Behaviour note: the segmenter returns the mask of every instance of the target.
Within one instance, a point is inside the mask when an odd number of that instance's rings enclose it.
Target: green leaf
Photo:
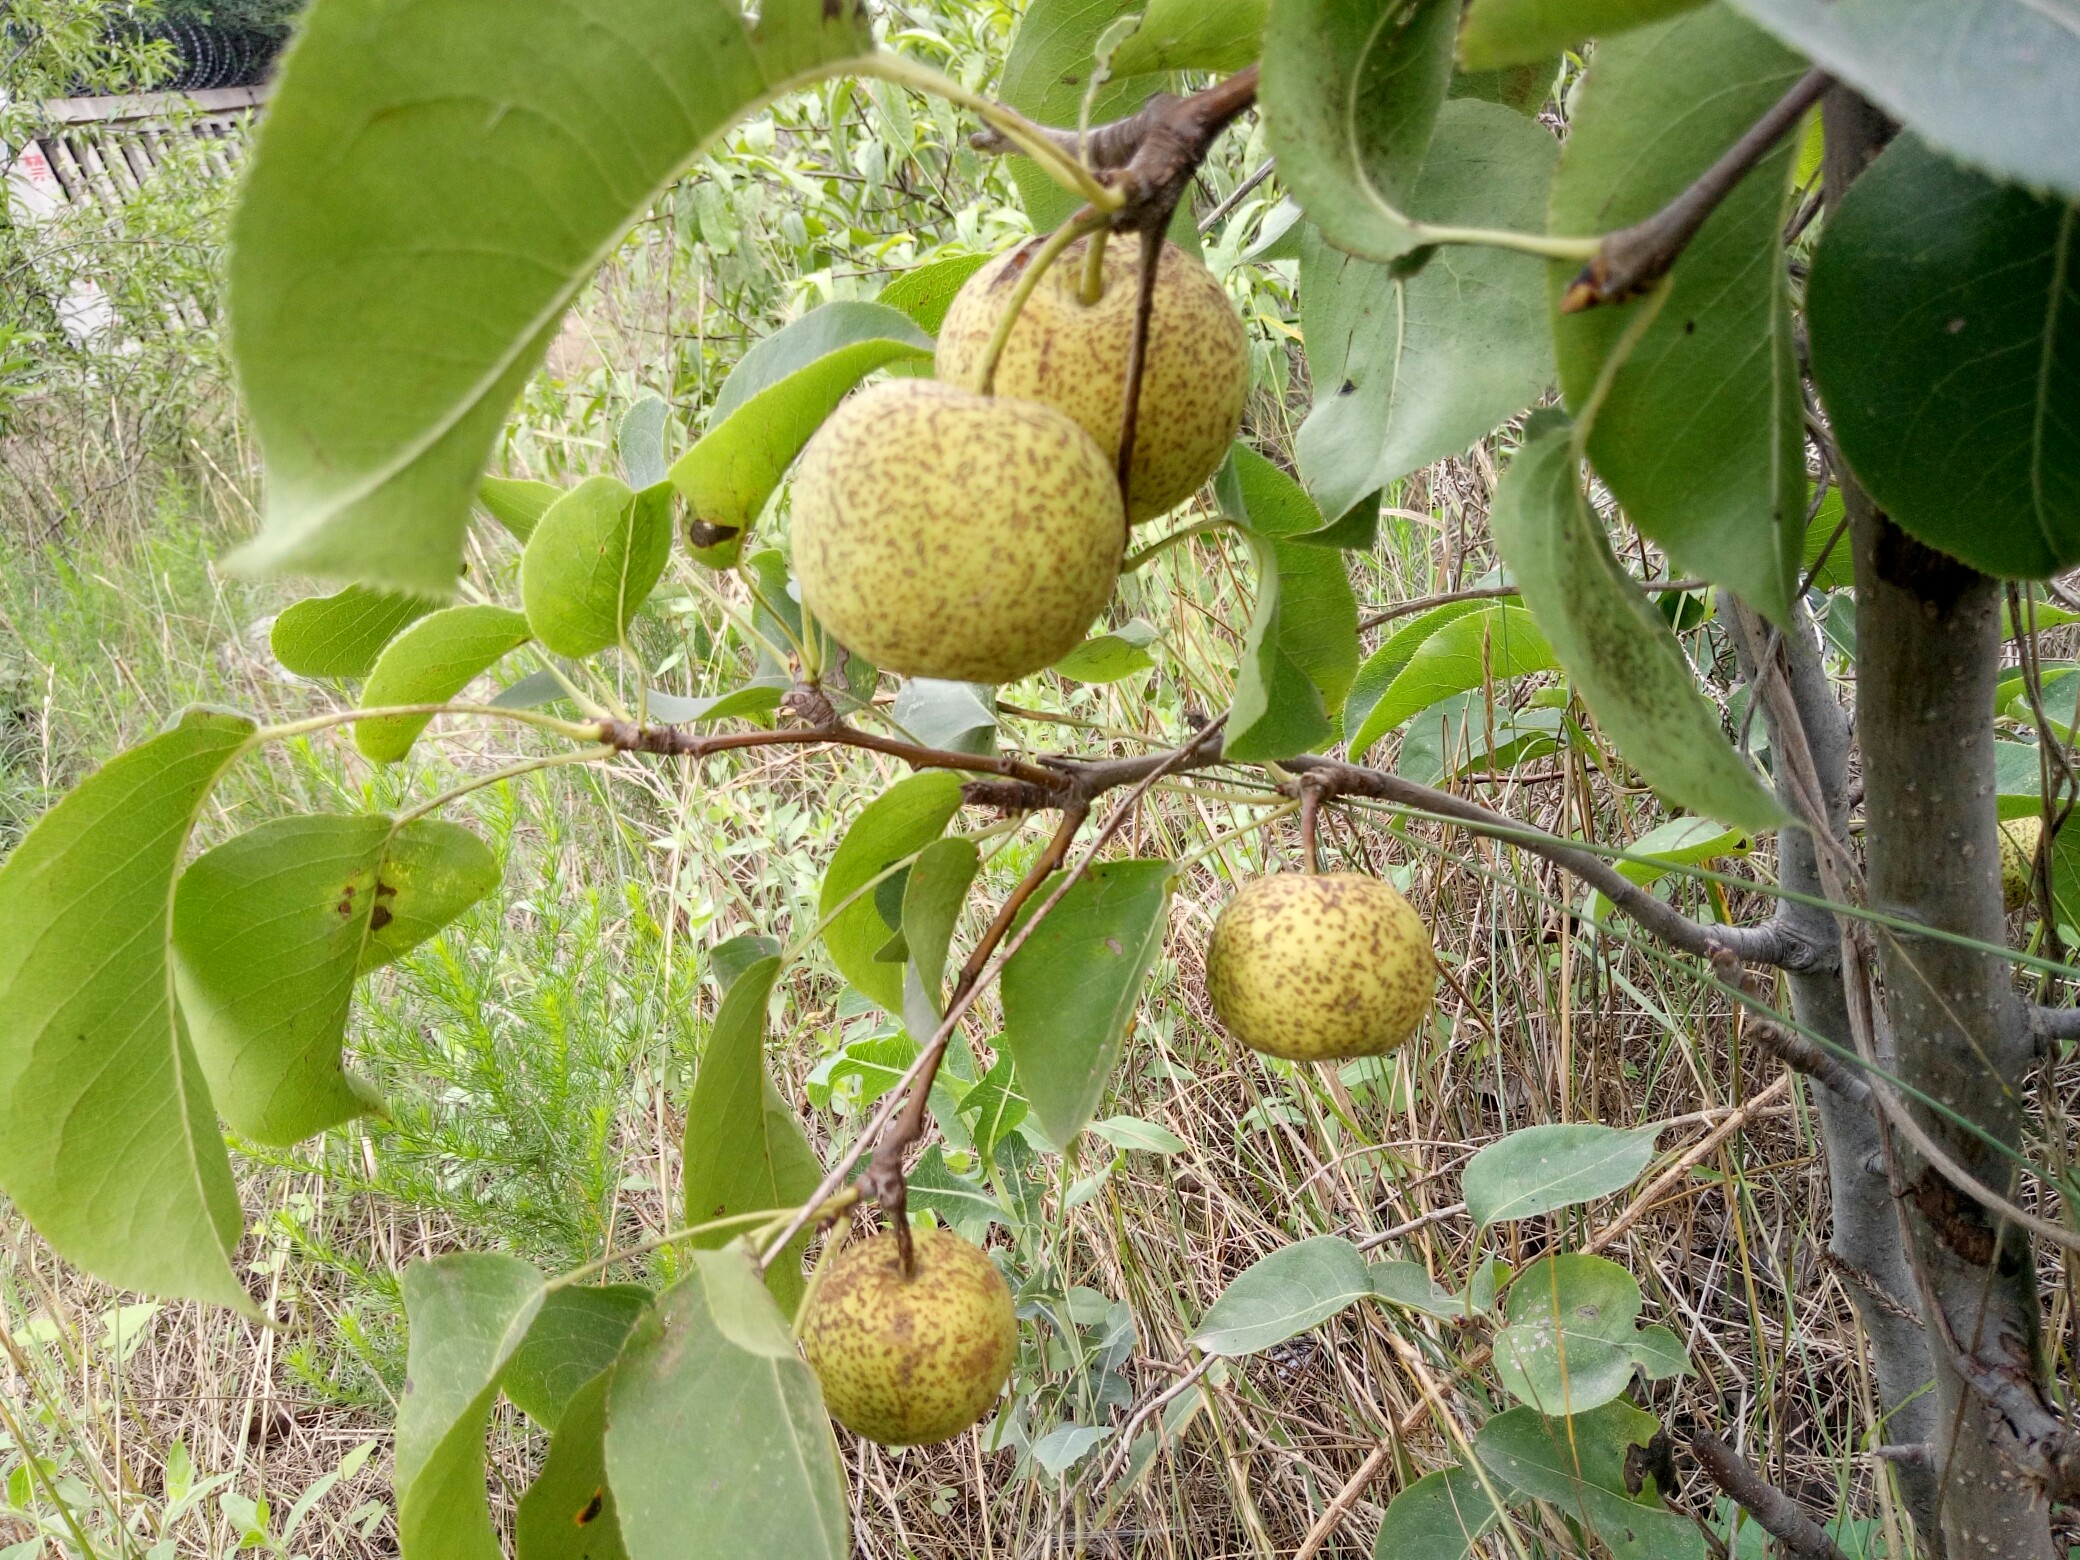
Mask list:
[[[902,1016],[909,1032],[921,1042],[936,1032],[943,1011],[942,988],[948,947],[979,865],[980,850],[972,840],[958,837],[938,839],[923,849],[907,875],[900,913],[900,928],[907,950]]]
[[[362,689],[362,708],[446,703],[529,637],[528,622],[522,614],[494,605],[463,605],[442,609],[414,623],[386,647]],[[403,759],[432,717],[426,713],[365,718],[355,724],[355,743],[364,755],[381,763]]]
[[[1800,564],[1800,578],[1812,573],[1811,588],[1823,592],[1853,587],[1853,548],[1847,530],[1836,536],[1845,518],[1845,508],[1839,487],[1830,487],[1808,527]]]
[[[1626,847],[1628,858],[1612,863],[1621,875],[1635,883],[1648,886],[1684,866],[1698,865],[1726,855],[1747,855],[1754,842],[1744,830],[1727,828],[1707,818],[1685,817],[1667,820]],[[1601,922],[1611,911],[1610,901],[1599,892],[1590,896],[1590,918]]]
[[[688,1105],[682,1156],[685,1217],[690,1226],[739,1214],[800,1206],[814,1194],[823,1177],[822,1167],[797,1118],[772,1083],[763,1060],[766,1005],[783,963],[775,956],[753,964],[732,983],[721,1004],[702,1053]],[[769,1265],[765,1281],[790,1315],[805,1288],[799,1261],[810,1232],[805,1231]],[[693,1237],[697,1247],[718,1249],[746,1233],[740,1226]]]
[[[1712,578],[1780,622],[1788,612],[1805,525],[1804,425],[1781,234],[1787,217],[1794,143],[1787,137],[1720,203],[1652,297],[1567,315],[1556,312],[1576,267],[1558,263],[1549,268],[1555,350],[1568,406],[1580,416],[1623,337],[1643,310],[1659,310],[1613,377],[1590,429],[1586,451],[1634,526],[1665,549],[1678,570]],[[1600,43],[1577,98],[1551,196],[1550,227],[1555,234],[1594,235],[1646,219],[1686,188],[1790,88],[1805,67],[1800,59],[1725,8],[1714,6]]]
[[[1593,1123],[1543,1125],[1521,1129],[1480,1150],[1465,1167],[1461,1191],[1478,1227],[1525,1218],[1606,1196],[1631,1184],[1648,1167],[1662,1126],[1654,1125],[1628,1131]]]
[[[1095,63],[1094,51],[1101,38],[1121,19],[1145,12],[1147,0],[1031,0],[1022,15],[1003,68],[998,89],[1001,101],[1042,125],[1074,127],[1081,121]],[[1049,230],[1071,216],[1082,203],[1027,158],[1012,158],[1011,171],[1035,231]],[[1090,106],[1089,122],[1096,125],[1131,113],[1165,83],[1160,77],[1117,78],[1099,90]],[[1193,231],[1188,212],[1183,227]]]
[[[1419,1263],[1403,1259],[1369,1264],[1374,1296],[1391,1304],[1445,1320],[1466,1321],[1484,1309],[1473,1296],[1455,1294],[1439,1285]]]
[[[1637,1497],[1627,1494],[1625,1472],[1630,1448],[1647,1444],[1660,1427],[1658,1420],[1621,1399],[1572,1418],[1546,1418],[1529,1408],[1515,1408],[1489,1419],[1476,1437],[1476,1453],[1494,1476],[1524,1496],[1545,1500],[1591,1528],[1610,1548],[1615,1560],[1704,1560],[1702,1533],[1686,1514],[1663,1507],[1651,1481]]]
[[[1468,98],[1500,104],[1528,116],[1536,117],[1551,94],[1562,67],[1563,57],[1556,54],[1550,57],[1499,69],[1484,71],[1456,70],[1449,87],[1449,99]]]
[[[964,284],[993,258],[986,253],[952,255],[897,274],[882,290],[875,302],[900,312],[925,333],[936,335],[953,300]]]
[[[1337,1236],[1317,1236],[1284,1247],[1253,1264],[1232,1280],[1204,1317],[1188,1342],[1206,1353],[1225,1356],[1253,1354],[1307,1331],[1374,1293],[1369,1267],[1354,1245]]]
[[[972,1122],[972,1136],[976,1152],[986,1163],[992,1159],[997,1145],[1024,1120],[1029,1112],[1029,1102],[1015,1090],[1015,1063],[1007,1056],[1002,1058],[969,1090],[960,1102],[960,1115]]]
[[[990,685],[910,677],[902,685],[890,710],[893,721],[923,746],[979,755],[994,753],[997,724],[994,688]]]
[[[1138,26],[1117,48],[1110,65],[1117,77],[1182,70],[1231,72],[1258,59],[1270,0],[1148,0]]]
[[[1119,1150],[1138,1151],[1167,1156],[1188,1152],[1190,1145],[1168,1129],[1140,1118],[1126,1115],[1117,1115],[1090,1124],[1088,1130]]]
[[[2080,199],[2080,45],[2070,8],[2021,0],[1731,0],[1732,4],[1942,150],[2000,180]]]
[[[1628,1343],[1635,1363],[1644,1378],[1651,1382],[1694,1373],[1694,1368],[1676,1333],[1664,1326],[1656,1325],[1640,1329]]]
[[[981,1241],[991,1224],[1009,1224],[1004,1208],[979,1180],[955,1174],[947,1165],[941,1145],[935,1143],[928,1148],[907,1176],[909,1208],[930,1213],[970,1240]]]
[[[479,840],[454,824],[422,819],[398,828],[391,818],[373,815],[314,815],[278,819],[246,832],[199,857],[180,878],[172,924],[177,990],[192,1044],[220,1114],[236,1131],[263,1143],[289,1145],[382,1105],[377,1091],[343,1070],[342,1047],[354,982],[359,972],[402,951],[400,915],[416,943],[496,885],[497,866]],[[394,846],[406,860],[402,874],[390,866]],[[371,946],[377,931],[393,935],[389,945]]]
[[[1527,442],[1509,466],[1495,496],[1491,517],[1495,538],[1527,604],[1591,712],[1628,762],[1671,803],[1751,831],[1772,828],[1781,820],[1780,808],[1731,747],[1722,730],[1717,710],[1698,691],[1690,665],[1668,626],[1613,557],[1604,529],[1583,500],[1569,428],[1550,425],[1526,428]]]
[[[1693,9],[1704,0],[1471,0],[1459,38],[1458,49],[1461,64],[1469,70],[1491,70],[1513,65],[1545,61],[1558,51],[1574,47],[1587,38],[1603,38]]]
[[[523,545],[529,540],[542,515],[564,495],[565,490],[544,482],[530,480],[486,477],[480,482],[477,496],[480,503]]]
[[[1158,638],[1157,629],[1136,617],[1117,629],[1085,640],[1052,668],[1057,675],[1069,680],[1095,684],[1116,682],[1152,667],[1154,662],[1146,647]]]
[[[612,1374],[603,1370],[584,1383],[570,1399],[540,1471],[519,1502],[516,1525],[517,1560],[628,1560],[621,1540],[618,1511],[608,1482],[605,1460],[606,1400]]]
[[[902,1011],[903,967],[875,958],[898,928],[888,923],[876,905],[873,894],[859,892],[894,866],[939,838],[960,806],[961,778],[951,771],[928,771],[903,779],[866,807],[852,823],[825,873],[819,901],[819,916],[830,920],[824,931],[826,945],[841,974],[866,996],[893,1014]],[[833,918],[837,906],[856,893],[860,896]]]
[[[1066,1149],[1081,1132],[1103,1098],[1106,1079],[1123,1046],[1145,978],[1162,944],[1175,868],[1165,860],[1119,860],[1093,866],[1060,899],[1006,964],[1000,979],[1005,1022],[1003,1043],[1016,1063],[1018,1079],[1038,1121],[1052,1142]],[[1036,907],[1046,903],[1062,880],[1058,873],[1037,890],[1018,923],[1022,931]]]
[[[638,1284],[571,1286],[548,1289],[521,1345],[513,1354],[502,1376],[506,1396],[544,1430],[556,1432],[579,1390],[613,1364],[632,1326],[652,1301],[651,1292]]]
[[[659,486],[638,493],[616,478],[596,475],[564,495],[542,515],[524,550],[519,586],[530,632],[551,651],[575,659],[617,644],[663,572],[672,544],[670,489]]]
[[[783,700],[784,690],[773,686],[754,685],[711,696],[684,698],[652,690],[649,696],[649,713],[652,719],[672,724],[696,724],[728,719],[754,719],[772,714]]]
[[[670,404],[654,392],[644,391],[623,415],[616,434],[616,444],[628,485],[639,492],[655,487],[666,480],[669,463],[667,445],[671,414]]]
[[[786,1322],[740,1250],[691,1252],[689,1276],[662,1294],[633,1331],[614,1370],[608,1394],[606,1466],[630,1560],[741,1560],[747,1556],[783,1556],[790,1560],[846,1560],[848,1489],[815,1379],[795,1349]]]
[[[518,1258],[488,1253],[462,1253],[411,1263],[404,1272],[403,1292],[410,1333],[405,1390],[398,1412],[395,1479],[399,1544],[403,1560],[500,1560],[501,1549],[488,1504],[485,1485],[485,1435],[505,1368],[525,1337],[545,1295],[544,1281],[535,1268]]]
[[[1507,1323],[1493,1341],[1496,1375],[1510,1395],[1547,1415],[1584,1413],[1620,1396],[1630,1384],[1635,1364],[1632,1352],[1642,1300],[1638,1282],[1620,1265],[1586,1253],[1564,1253],[1533,1264],[1510,1287],[1506,1311]]]
[[[1858,178],[1828,222],[1814,262],[1808,298],[1814,374],[1842,452],[1876,501],[1904,530],[1990,574],[2043,578],[2080,562],[2080,211],[1989,182],[1903,134]]]
[[[270,632],[270,647],[280,665],[298,676],[331,679],[366,677],[382,648],[404,627],[434,609],[435,603],[424,598],[369,590],[360,586],[351,586],[331,596],[298,601],[277,616]]]
[[[1287,188],[1333,246],[1372,261],[1391,261],[1416,245],[1404,218],[1450,81],[1453,32],[1460,12],[1457,0],[1274,0],[1264,40],[1260,94],[1266,137]]]
[[[168,937],[176,875],[194,820],[213,786],[256,730],[245,716],[194,709],[173,728],[114,758],[42,816],[0,867],[0,1186],[53,1249],[112,1285],[254,1310],[229,1261],[244,1224],[228,1161],[200,1067],[177,1011]]]
[[[1354,757],[1418,712],[1454,694],[1555,668],[1559,665],[1530,612],[1519,606],[1486,603],[1477,611],[1448,620],[1423,640],[1350,738],[1350,751]]]
[[[1447,603],[1410,616],[1361,664],[1343,708],[1342,722],[1345,732],[1355,732],[1363,726],[1375,706],[1422,644],[1452,620],[1480,611],[1485,603],[1478,600]]]
[[[755,521],[797,455],[848,392],[870,372],[893,363],[929,358],[935,343],[907,317],[884,303],[849,301],[823,304],[747,351],[718,396],[706,434],[670,468],[670,479],[687,501],[690,521],[740,533],[734,538],[694,549],[702,561],[718,567],[734,564],[744,531]]]
[[[397,831],[389,840],[376,883],[377,910],[372,915],[358,970],[364,974],[391,962],[429,938],[498,886],[503,871],[497,857],[479,837],[461,825],[435,820],[418,820]]]
[[[1501,1520],[1501,1512],[1477,1475],[1467,1468],[1455,1466],[1424,1476],[1395,1496],[1384,1515],[1373,1549],[1375,1560],[1469,1560],[1479,1540]]]
[[[1369,494],[1474,442],[1544,394],[1555,372],[1545,312],[1545,270],[1535,258],[1479,246],[1446,246],[1412,275],[1335,251],[1311,229],[1301,243],[1300,310],[1317,399],[1294,443],[1301,474],[1323,513],[1340,516]],[[1457,100],[1445,105],[1408,203],[1414,216],[1436,223],[1533,231],[1541,226],[1559,146],[1545,128],[1497,104]]]
[[[244,566],[304,572],[439,596],[453,588],[475,483],[509,405],[544,354],[567,305],[642,212],[712,137],[765,99],[872,47],[866,15],[857,0],[772,0],[748,27],[735,0],[591,0],[517,10],[496,0],[442,0],[398,10],[383,0],[333,0],[309,13],[277,78],[234,221],[230,267],[230,328],[238,375],[266,461],[268,505],[262,534],[238,555]]]
[[[1246,762],[1289,757],[1327,740],[1333,731],[1324,709],[1339,707],[1355,678],[1358,661],[1356,600],[1341,553],[1301,540],[1323,531],[1321,514],[1297,482],[1248,446],[1236,444],[1215,482],[1224,512],[1241,525],[1260,566],[1258,595],[1244,648],[1224,748],[1231,758]]]

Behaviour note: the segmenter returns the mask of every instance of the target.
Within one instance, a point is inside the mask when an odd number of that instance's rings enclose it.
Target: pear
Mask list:
[[[1430,936],[1418,914],[1392,886],[1364,874],[1276,874],[1247,884],[1218,914],[1207,954],[1207,986],[1217,1013],[1233,1036],[1253,1049],[1297,1061],[1327,1061],[1382,1054],[1410,1039],[1430,1006],[1438,969]]]
[[[979,1421],[996,1401],[1010,1375],[1018,1344],[1013,1299],[1003,1278],[981,1249],[943,1229],[913,1231],[914,1272],[903,1274],[896,1235],[886,1232],[843,1252],[831,1264],[809,1296],[800,1330],[804,1354],[821,1384],[827,1409],[839,1422],[863,1437],[889,1447],[943,1442]]]
[[[989,684],[1013,681],[1049,666],[1080,642],[1112,592],[1127,536],[1120,495],[1110,464],[1092,440],[1066,415],[1036,402],[980,395],[931,380],[905,379],[880,384],[847,400],[822,426],[803,454],[793,493],[793,557],[805,605],[849,650],[902,675]]]
[[[2004,906],[2011,912],[2023,908],[2029,901],[2032,890],[2035,857],[2042,831],[2042,815],[2030,815],[2003,821],[1999,824],[2001,855],[2001,876]]]
[[[1160,260],[1127,494],[1130,524],[1166,513],[1196,492],[1219,468],[1239,427],[1250,380],[1249,347],[1241,320],[1217,279],[1198,259],[1166,241]],[[1102,290],[1095,304],[1085,304],[1080,293],[1089,239],[1071,244],[1029,295],[1006,342],[993,379],[994,393],[1041,401],[1073,417],[1117,466],[1129,356],[1136,312],[1140,242],[1121,237],[1108,242],[1102,268]],[[989,342],[1036,245],[1027,244],[1002,254],[968,280],[949,307],[937,344],[937,373],[942,380],[979,390]]]

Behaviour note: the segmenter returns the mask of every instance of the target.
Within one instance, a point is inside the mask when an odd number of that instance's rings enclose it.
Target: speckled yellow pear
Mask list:
[[[803,454],[793,494],[794,562],[806,606],[844,645],[881,667],[908,676],[999,684],[1042,670],[1078,644],[1112,592],[1127,534],[1118,487],[1106,456],[1068,416],[1035,402],[983,396],[927,379],[882,383],[849,399],[820,429]]]
[[[897,1239],[891,1231],[854,1246],[835,1258],[807,1301],[801,1332],[804,1354],[822,1386],[827,1409],[841,1424],[868,1439],[887,1446],[922,1445],[946,1440],[978,1422],[995,1403],[1012,1370],[1018,1342],[1013,1299],[1003,1278],[981,1249],[945,1230],[913,1231],[914,1270],[908,1277],[901,1270]]]
[[[2039,814],[2001,821],[1999,825],[2004,906],[2011,912],[2020,909],[2028,903],[2031,893],[2035,857],[2042,831],[2042,819]]]
[[[1165,513],[1192,495],[1220,466],[1239,426],[1250,379],[1248,344],[1241,320],[1216,278],[1200,261],[1166,241],[1161,256],[1127,497],[1130,523]],[[1071,244],[1029,295],[1007,340],[992,383],[995,393],[1041,401],[1073,417],[1117,465],[1138,283],[1140,239],[1119,235],[1106,243],[1099,299],[1087,305],[1081,295],[1089,239]],[[999,256],[962,286],[945,317],[938,342],[937,371],[940,379],[979,390],[989,342],[1025,267],[1038,247],[1037,240]]]
[[[1383,1054],[1411,1038],[1431,1004],[1438,967],[1430,935],[1417,913],[1391,885],[1363,874],[1289,874],[1255,880],[1235,895],[1217,917],[1207,956],[1207,984],[1216,1011],[1232,1035],[1253,1049],[1297,1061],[1328,1061]]]

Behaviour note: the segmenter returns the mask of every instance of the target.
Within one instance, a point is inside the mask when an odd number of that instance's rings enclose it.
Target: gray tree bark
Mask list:
[[[1850,1099],[1816,1078],[1811,1089],[1826,1151],[1832,1214],[1830,1252],[1849,1272],[1848,1287],[1869,1347],[1888,1441],[1930,1443],[1935,1437],[1936,1403],[1928,1391],[1932,1370],[1924,1329],[1913,1307],[1918,1296],[1888,1181],[1876,1115],[1868,1096]],[[1848,840],[1850,721],[1830,686],[1811,623],[1801,603],[1780,641],[1779,659],[1818,779],[1828,827],[1837,840]],[[1800,1024],[1853,1056],[1855,1044],[1840,970],[1786,972],[1793,1014]],[[1934,1467],[1911,1465],[1895,1469],[1902,1494],[1930,1560],[1944,1560]],[[1796,828],[1779,831],[1777,850],[1780,883],[1789,892],[1825,898],[1811,835]],[[1758,659],[1769,637],[1766,623],[1738,603],[1730,619],[1739,660],[1753,696],[1759,698]],[[1823,939],[1838,935],[1828,910],[1786,899],[1777,910],[1808,936]],[[1760,707],[1775,755],[1787,751],[1777,711],[1765,700]],[[1779,798],[1796,815],[1798,800],[1781,760],[1775,765]]]
[[[1994,785],[1993,693],[1999,669],[2001,592],[1998,583],[1908,537],[1857,493],[1850,510],[1856,541],[1859,737],[1864,758],[1868,894],[1873,908],[1998,946],[2005,941]],[[2054,1555],[2044,1490],[2020,1463],[2015,1435],[1959,1374],[1954,1350],[1962,1350],[2009,1379],[2038,1383],[2040,1308],[2030,1240],[1921,1160],[1905,1139],[1894,1139],[1898,1190],[1929,1323],[1938,1415],[1932,1444],[1942,1533],[1952,1556],[2049,1560]],[[1879,929],[1876,939],[1884,1002],[1900,1077],[2004,1144],[2022,1147],[2026,1079],[2035,1062],[2035,1043],[2006,961],[1997,954]],[[2015,1164],[1982,1139],[1918,1105],[1911,1108],[1932,1137],[1978,1180],[2014,1197]]]

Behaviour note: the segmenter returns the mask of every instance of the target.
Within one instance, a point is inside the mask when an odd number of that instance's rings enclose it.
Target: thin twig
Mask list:
[[[1640,296],[1668,273],[1712,213],[1774,146],[1833,85],[1833,77],[1817,68],[1808,71],[1790,90],[1699,177],[1651,218],[1606,236],[1597,251],[1564,291],[1560,312],[1571,313]]]

